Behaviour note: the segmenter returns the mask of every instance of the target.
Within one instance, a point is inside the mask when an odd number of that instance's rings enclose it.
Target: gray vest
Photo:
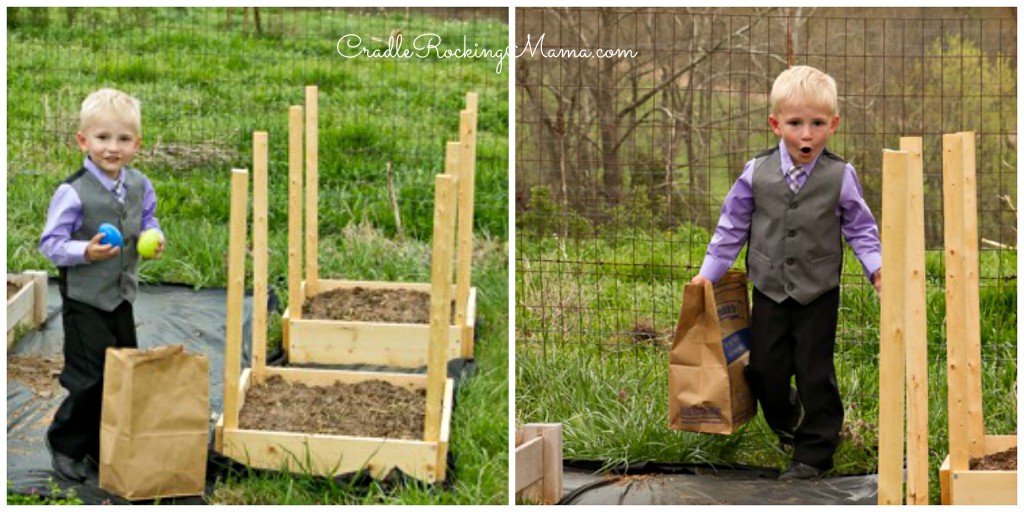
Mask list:
[[[124,300],[132,302],[136,295],[138,284],[137,263],[138,259],[137,244],[141,229],[144,176],[137,171],[125,167],[122,171],[127,189],[124,204],[120,203],[114,195],[89,171],[83,168],[66,181],[77,193],[83,205],[82,226],[71,235],[72,240],[89,240],[97,234],[100,224],[109,223],[117,227],[123,236],[124,244],[119,255],[108,260],[61,268],[61,275],[67,297],[96,307],[105,311],[112,311]]]
[[[780,303],[790,297],[805,305],[839,285],[843,255],[839,217],[835,214],[839,199],[845,162],[827,150],[823,152],[804,184],[796,194],[791,191],[780,169],[780,157],[776,148],[755,157],[752,182],[755,207],[752,215],[747,260],[748,277],[757,289],[773,300]]]

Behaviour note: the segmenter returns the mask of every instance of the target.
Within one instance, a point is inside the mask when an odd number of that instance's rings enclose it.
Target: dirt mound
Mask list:
[[[971,458],[969,466],[971,470],[1011,470],[1016,471],[1017,467],[1017,448],[1015,447],[1005,451],[987,455],[981,458]]]
[[[343,435],[396,439],[422,439],[424,430],[425,390],[411,391],[380,380],[371,380],[353,384],[335,383],[328,387],[317,387],[288,382],[278,375],[273,375],[262,384],[252,387],[247,393],[244,406],[240,413],[239,422],[241,429]]]
[[[430,322],[430,293],[421,291],[401,289],[375,289],[357,287],[330,290],[319,294],[306,301],[303,307],[304,318],[331,320],[426,324]],[[454,320],[454,300],[451,311]]]

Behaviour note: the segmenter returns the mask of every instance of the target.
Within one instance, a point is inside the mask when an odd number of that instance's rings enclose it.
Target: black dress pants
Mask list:
[[[108,347],[127,348],[137,348],[137,342],[132,303],[124,300],[113,312],[107,312],[84,303],[64,296],[62,310],[64,334],[64,366],[59,378],[61,384],[69,393],[57,410],[53,421],[47,432],[47,437],[54,450],[77,460],[89,455],[98,461],[105,353]]]
[[[805,306],[790,298],[779,304],[754,288],[751,321],[751,347],[748,371],[752,392],[760,404],[766,421],[773,431],[781,435],[794,434],[794,460],[824,470],[831,469],[844,417],[844,411],[836,379],[833,359],[840,289],[834,288]],[[790,401],[791,379],[795,375],[799,400],[804,410],[804,419],[799,423],[799,406]]]

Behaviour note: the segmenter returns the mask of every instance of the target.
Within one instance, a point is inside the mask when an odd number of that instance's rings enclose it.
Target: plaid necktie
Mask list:
[[[795,193],[797,193],[801,186],[799,179],[805,173],[801,166],[793,165],[785,174],[788,186]]]
[[[123,177],[115,181],[111,191],[119,202],[124,203],[125,194],[124,193],[124,182]]]

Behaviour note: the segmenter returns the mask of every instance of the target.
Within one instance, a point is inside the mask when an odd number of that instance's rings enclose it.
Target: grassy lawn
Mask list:
[[[270,276],[279,297],[286,301],[287,235],[287,108],[303,102],[304,85],[319,85],[320,273],[324,278],[429,282],[434,175],[443,172],[445,141],[455,140],[466,91],[479,96],[473,284],[479,289],[480,340],[476,348],[478,372],[459,389],[450,445],[457,461],[451,486],[353,489],[301,475],[266,477],[239,474],[220,484],[211,499],[219,503],[454,503],[507,503],[508,303],[507,207],[508,147],[508,74],[497,74],[491,59],[343,59],[334,49],[340,35],[357,33],[369,49],[386,49],[389,34],[401,32],[407,39],[429,31],[442,37],[441,51],[478,43],[481,48],[503,49],[508,41],[508,24],[479,14],[462,18],[400,10],[390,12],[261,8],[261,33],[242,25],[241,9],[197,9],[56,8],[20,10],[8,20],[7,270],[55,269],[36,249],[50,197],[58,184],[80,166],[83,158],[74,141],[80,102],[92,90],[107,86],[125,90],[142,100],[144,144],[134,164],[151,178],[159,198],[158,216],[169,240],[163,259],[141,265],[143,281],[187,283],[199,287],[225,286],[230,168],[251,168],[251,132],[267,129],[270,139]],[[386,162],[392,162],[405,243],[396,242],[397,229],[387,193]]]
[[[668,429],[667,394],[668,352],[680,309],[683,286],[699,268],[709,237],[707,231],[689,226],[663,232],[601,231],[595,237],[571,239],[531,236],[531,225],[519,226],[516,248],[516,422],[560,422],[564,424],[565,458],[605,460],[610,464],[648,461],[754,465],[783,468],[789,463],[760,414],[731,437],[680,432]],[[851,251],[846,250],[836,358],[837,374],[845,408],[845,423],[832,475],[877,472],[877,448],[879,303]],[[981,332],[985,423],[988,434],[1016,433],[1017,404],[1016,395],[1016,282],[1007,278],[1015,273],[1016,251],[982,251],[980,267]],[[929,370],[930,503],[939,503],[938,466],[948,451],[944,273],[942,251],[931,251],[926,254]]]

